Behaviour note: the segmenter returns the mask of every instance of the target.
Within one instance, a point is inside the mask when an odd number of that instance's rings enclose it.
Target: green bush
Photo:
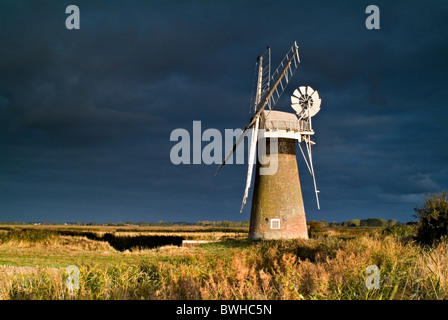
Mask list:
[[[26,229],[13,229],[5,233],[0,233],[0,242],[7,242],[13,240],[18,241],[39,242],[43,242],[47,240],[56,235],[54,232],[46,230]]]
[[[309,237],[313,237],[322,232],[325,231],[326,227],[326,221],[324,225],[324,223],[317,221],[311,221],[307,222],[308,231],[308,235]]]
[[[369,219],[364,219],[360,220],[360,226],[377,227],[384,227],[388,224],[387,223],[384,219],[380,218],[367,218]]]
[[[448,210],[447,191],[442,191],[444,192],[426,195],[422,207],[415,207],[414,210],[416,213],[415,217],[419,219],[417,238],[421,243],[428,244],[432,244],[442,238],[448,236]]]
[[[387,222],[387,227],[392,227],[396,226],[398,222],[397,221],[396,219],[389,219]]]
[[[411,239],[415,238],[416,234],[416,228],[414,225],[400,224],[401,225],[396,224],[398,225],[389,226],[382,231],[382,235],[390,235],[398,237],[404,239]]]
[[[350,219],[345,222],[345,225],[349,227],[359,227],[360,225],[360,220],[358,219]]]

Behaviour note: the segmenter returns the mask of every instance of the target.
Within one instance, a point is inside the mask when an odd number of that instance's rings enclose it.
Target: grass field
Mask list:
[[[410,225],[390,229],[372,228],[327,228],[313,233],[309,241],[264,241],[254,242],[247,239],[247,230],[243,228],[163,227],[48,226],[1,225],[0,230],[0,299],[357,299],[448,299],[448,242],[441,242],[433,246],[420,246],[413,239],[414,229]],[[162,243],[182,239],[219,240],[193,248],[171,245],[158,246],[157,240]],[[377,265],[380,272],[378,289],[368,289],[366,285],[369,276],[365,269],[370,265]],[[79,288],[71,290],[65,283],[72,278],[66,271],[67,266],[76,266],[79,271]]]

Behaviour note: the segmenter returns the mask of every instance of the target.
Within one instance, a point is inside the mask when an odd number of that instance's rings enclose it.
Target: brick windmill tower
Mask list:
[[[311,118],[320,110],[321,100],[317,92],[308,86],[303,86],[296,89],[291,97],[291,106],[296,113],[272,110],[295,72],[300,62],[296,41],[273,74],[270,74],[270,51],[269,47],[257,60],[258,76],[253,108],[254,115],[218,169],[217,174],[251,129],[248,169],[246,185],[240,212],[246,203],[251,182],[256,150],[258,145],[258,155],[256,166],[255,179],[250,221],[249,237],[254,240],[263,239],[287,239],[308,238],[305,213],[295,150],[296,142],[300,149],[308,169],[313,179],[317,205],[320,209],[312,158],[311,146],[315,144],[310,137],[315,134],[312,128]],[[301,145],[302,141],[306,148],[307,157]]]

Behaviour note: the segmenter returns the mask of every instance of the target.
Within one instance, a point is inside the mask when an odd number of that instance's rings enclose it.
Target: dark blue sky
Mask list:
[[[245,127],[248,119],[256,57],[269,45],[272,50],[272,64],[275,68],[294,41],[298,41],[301,63],[276,109],[290,112],[289,97],[298,85],[309,85],[318,90],[322,101],[321,111],[313,119],[316,144],[313,155],[322,210],[316,208],[312,182],[302,159],[298,161],[307,218],[311,220],[343,221],[352,218],[382,217],[408,221],[413,219],[413,207],[420,204],[424,194],[448,189],[447,119],[448,83],[448,3],[444,1],[126,1],[4,1],[0,2],[0,221],[181,221],[249,219],[251,197],[241,215],[239,211],[244,189],[247,165],[228,165],[214,178],[217,165],[172,165],[169,152],[176,142],[170,142],[170,132],[179,127],[192,132],[193,120],[202,121],[202,128],[232,129]],[[70,3],[80,7],[81,21],[79,30],[67,30],[65,9]],[[374,3],[380,8],[380,30],[367,30],[365,8]]]

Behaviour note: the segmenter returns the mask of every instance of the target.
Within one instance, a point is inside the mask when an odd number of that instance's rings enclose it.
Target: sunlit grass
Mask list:
[[[387,230],[367,228],[324,229],[309,240],[275,241],[251,241],[247,239],[233,239],[205,244],[198,247],[167,246],[151,249],[130,248],[124,251],[116,250],[104,241],[93,240],[77,236],[63,236],[37,231],[37,234],[27,233],[21,238],[20,233],[7,235],[2,231],[0,250],[0,299],[266,299],[448,299],[448,243],[443,241],[433,246],[420,246],[412,240],[412,230]],[[65,284],[65,267],[76,264],[80,271],[80,289],[70,292]],[[366,268],[370,265],[377,265],[380,270],[380,289],[366,289]]]

